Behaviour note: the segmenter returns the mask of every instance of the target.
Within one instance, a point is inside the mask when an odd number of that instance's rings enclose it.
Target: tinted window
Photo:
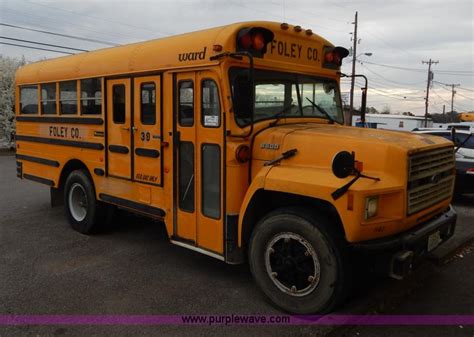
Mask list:
[[[202,83],[201,101],[202,103],[201,112],[202,110],[202,124],[206,127],[220,127],[220,109],[219,94],[218,90],[217,85],[214,80],[204,80]]]
[[[20,90],[20,110],[21,114],[37,114],[38,112],[38,91],[37,86],[29,86],[27,87],[22,87]]]
[[[192,126],[194,123],[194,92],[193,81],[180,81],[179,84],[179,95],[178,106],[179,124],[182,126]]]
[[[146,83],[141,85],[141,123],[148,125],[154,125],[156,122],[156,92],[155,83]]]
[[[180,209],[191,212],[194,212],[195,195],[195,191],[194,166],[194,144],[190,142],[181,141],[179,147],[179,205]]]
[[[207,216],[216,219],[220,218],[220,189],[221,191],[220,182],[220,147],[215,144],[204,144],[202,147],[202,213]]]
[[[49,84],[42,84],[41,87],[41,98],[42,114],[56,114],[56,83],[51,83]]]
[[[101,79],[96,78],[94,79],[89,79],[81,80],[81,114],[101,114],[101,100],[102,96],[101,91]]]
[[[114,85],[113,88],[113,122],[117,124],[124,124],[125,122],[125,111],[126,107],[125,102],[126,97],[125,96],[125,87],[122,83],[121,85]]]
[[[67,81],[65,82],[59,82],[60,98],[59,96],[60,102],[60,114],[77,114],[77,81]]]

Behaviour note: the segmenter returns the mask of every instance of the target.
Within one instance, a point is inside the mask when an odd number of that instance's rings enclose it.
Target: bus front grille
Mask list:
[[[450,198],[453,192],[455,168],[455,160],[453,148],[450,146],[412,154],[409,158],[408,192],[407,201],[407,211],[408,215],[415,213],[433,205],[443,200]]]

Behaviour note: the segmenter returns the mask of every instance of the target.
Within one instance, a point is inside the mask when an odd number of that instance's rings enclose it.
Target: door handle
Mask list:
[[[122,130],[126,131],[130,131],[130,128],[128,127],[121,127]]]
[[[139,129],[134,126],[132,126],[132,134],[135,134],[136,130],[137,132],[138,130]]]

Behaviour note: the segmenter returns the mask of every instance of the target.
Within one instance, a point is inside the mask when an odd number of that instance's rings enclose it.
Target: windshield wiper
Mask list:
[[[332,116],[331,117],[327,111],[315,103],[307,97],[306,98],[307,100],[324,115],[325,115],[332,125],[335,121]]]
[[[274,115],[274,119],[275,118],[277,119],[273,121],[268,125],[272,127],[274,126],[281,120],[288,110],[296,106],[297,105],[291,104],[285,107],[280,111]]]

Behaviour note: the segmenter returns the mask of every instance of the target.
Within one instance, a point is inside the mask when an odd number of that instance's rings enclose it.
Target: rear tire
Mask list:
[[[70,173],[65,183],[64,194],[64,202],[66,215],[71,226],[74,230],[84,234],[91,234],[98,231],[106,221],[107,216],[109,212],[106,205],[96,200],[94,186],[86,170],[76,170]]]
[[[349,283],[349,274],[345,256],[345,248],[343,239],[338,236],[337,232],[327,218],[304,209],[304,208],[281,208],[270,213],[260,221],[252,234],[249,249],[249,262],[251,271],[258,285],[268,298],[278,307],[288,312],[300,314],[325,313],[332,311],[346,297]]]

